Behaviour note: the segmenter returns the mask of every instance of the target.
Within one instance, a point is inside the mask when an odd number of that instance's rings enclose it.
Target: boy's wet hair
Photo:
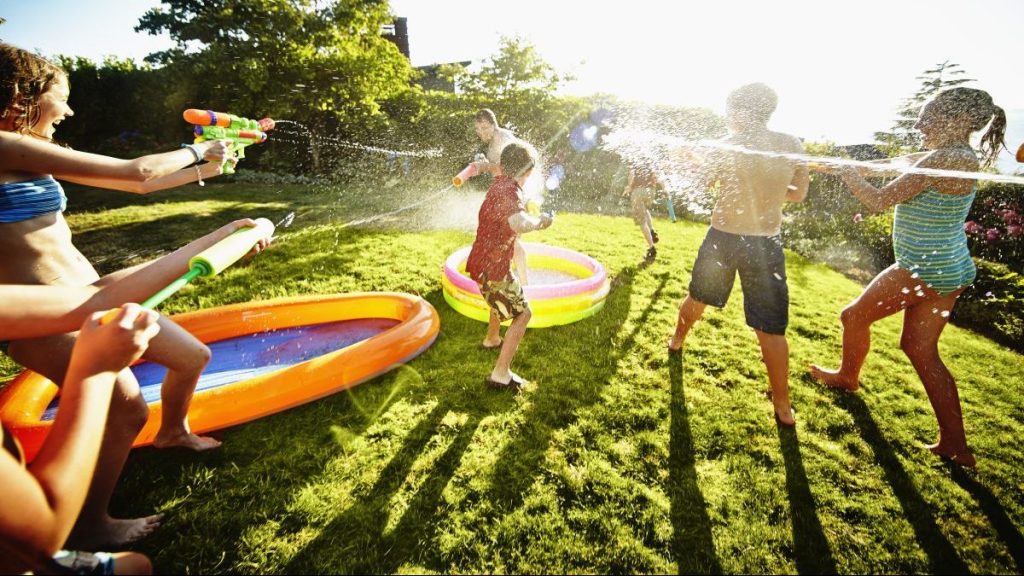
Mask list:
[[[474,119],[476,121],[485,121],[494,126],[498,126],[498,124],[495,113],[489,109],[485,108],[480,110],[475,114]]]
[[[59,78],[66,78],[66,73],[62,68],[42,57],[28,51],[6,43],[0,43],[0,112],[6,120],[8,115],[13,115],[14,130],[18,132],[27,132],[38,122],[41,112],[38,106],[39,99]]]
[[[764,83],[751,83],[736,89],[727,97],[727,107],[731,109],[742,110],[751,114],[754,119],[766,123],[776,108],[778,99],[776,92]]]
[[[980,143],[983,164],[987,167],[995,163],[1001,148],[1005,147],[1006,114],[1002,108],[994,104],[992,97],[986,91],[961,86],[944,90],[936,95],[933,101],[943,113],[949,116],[963,116],[970,125],[971,132],[975,132],[989,126],[988,130],[982,137]]]
[[[518,142],[509,143],[503,150],[500,159],[500,166],[504,174],[512,178],[516,178],[524,174],[536,165],[537,157],[536,152],[528,145]]]

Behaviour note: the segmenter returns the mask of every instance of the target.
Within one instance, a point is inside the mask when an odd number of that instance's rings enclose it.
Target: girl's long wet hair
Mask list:
[[[4,119],[13,114],[13,124],[15,132],[32,133],[32,127],[38,122],[41,112],[38,105],[39,99],[59,78],[66,78],[66,73],[61,67],[37,55],[6,43],[0,43],[0,113]]]
[[[934,99],[940,104],[943,110],[952,115],[964,115],[969,123],[972,133],[983,129],[988,125],[988,129],[981,138],[980,147],[982,155],[981,159],[983,166],[990,167],[996,160],[1001,149],[1005,148],[1004,141],[1007,122],[1004,110],[1000,107],[994,104],[992,97],[986,92],[978,89],[963,87],[957,87],[940,92]]]

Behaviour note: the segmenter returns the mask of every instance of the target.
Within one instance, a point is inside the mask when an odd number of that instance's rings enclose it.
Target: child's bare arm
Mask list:
[[[520,234],[536,230],[547,229],[553,222],[553,216],[543,213],[537,216],[533,216],[524,211],[520,211],[508,218],[508,225],[515,231]]]
[[[165,176],[146,181],[119,180],[115,179],[67,176],[62,179],[89,186],[138,194],[144,194],[176,187],[194,182],[213,178],[223,173],[223,164],[215,162],[209,162],[199,166],[184,168]]]
[[[796,166],[794,174],[785,196],[785,200],[789,202],[803,202],[806,198],[808,193],[810,180],[808,163],[803,162],[799,162]],[[793,153],[802,154],[804,151],[803,146],[798,139],[793,138],[791,144]]]
[[[941,189],[944,193],[957,194],[967,193],[973,185],[973,180],[940,177],[917,173],[906,173],[881,188],[877,188],[868,182],[853,168],[844,168],[838,172],[855,196],[866,206],[874,210],[881,210],[909,200],[929,188]],[[977,161],[972,153],[945,149],[931,152],[915,164],[915,167],[930,169],[972,171],[977,170]]]
[[[0,455],[0,470],[5,480],[0,516],[0,571],[9,572],[9,568],[37,567],[39,560],[55,553],[64,543],[81,510],[95,467],[104,431],[116,374],[142,355],[149,341],[159,331],[156,312],[142,310],[138,305],[126,305],[114,321],[100,326],[101,313],[93,314],[84,324],[73,352],[61,395],[61,404],[51,430],[39,454],[26,472],[7,452]]]
[[[190,259],[241,228],[257,226],[253,219],[240,219],[227,224],[216,230],[159,259],[112,273],[100,279],[93,285],[102,287],[131,278],[135,291],[143,293],[141,298],[131,298],[127,300],[144,300],[188,270]],[[271,238],[264,238],[254,247],[254,251],[258,252],[267,247]]]
[[[72,181],[87,180],[113,180],[135,182],[143,182],[167,176],[194,162],[196,158],[190,150],[184,149],[143,156],[129,160],[69,149],[25,135],[0,131],[0,170],[27,172],[33,174],[51,174],[58,178]],[[232,157],[227,141],[209,141],[194,145],[205,160],[219,163]]]

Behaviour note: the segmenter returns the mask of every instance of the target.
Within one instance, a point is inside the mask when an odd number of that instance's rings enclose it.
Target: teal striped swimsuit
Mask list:
[[[910,200],[896,205],[893,226],[893,241],[896,263],[902,268],[915,274],[926,284],[942,295],[949,294],[972,283],[976,274],[976,268],[971,258],[964,229],[964,223],[975,197],[975,192],[959,196],[939,193],[933,190],[926,190]]]

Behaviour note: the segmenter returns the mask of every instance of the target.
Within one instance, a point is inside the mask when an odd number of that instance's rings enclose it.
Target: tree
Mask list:
[[[106,57],[100,65],[84,57],[58,56],[59,63],[66,72],[72,89],[69,104],[77,114],[60,128],[59,138],[72,146],[95,152],[127,157],[158,151],[183,140],[190,127],[182,121],[180,114],[168,114],[155,110],[152,103],[158,101],[167,80],[161,71],[154,71],[147,65],[141,67],[129,58]]]
[[[889,132],[876,132],[874,136],[877,143],[889,156],[894,156],[919,151],[921,146],[921,136],[914,127],[922,107],[932,96],[947,88],[974,81],[973,79],[961,77],[965,73],[958,64],[951,63],[947,60],[926,71],[915,79],[921,80],[921,85],[914,95],[904,100],[903,105],[898,114],[898,118]]]
[[[169,107],[179,109],[191,106],[215,108],[250,117],[267,115],[299,121],[316,133],[335,129],[348,134],[366,133],[383,116],[378,102],[408,90],[413,68],[396,46],[380,34],[383,25],[393,22],[386,1],[377,0],[162,0],[162,6],[148,10],[135,30],[158,34],[166,31],[177,44],[173,49],[149,55],[147,61],[175,69],[180,80],[168,89],[166,100]]]
[[[552,110],[559,108],[558,90],[564,83],[573,80],[572,75],[560,73],[541,57],[534,46],[520,37],[501,37],[498,53],[484,60],[478,72],[472,72],[460,66],[443,67],[439,73],[454,83],[460,90],[462,99],[478,107],[484,106],[494,108],[501,122],[513,126],[521,136],[534,138],[539,139],[549,137],[548,131],[543,128],[544,124],[560,125],[569,118],[552,118]]]

